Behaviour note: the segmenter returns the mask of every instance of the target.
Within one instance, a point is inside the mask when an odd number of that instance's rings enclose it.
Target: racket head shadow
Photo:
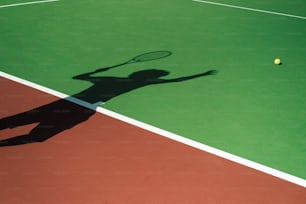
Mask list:
[[[154,51],[152,52],[148,52],[137,56],[132,59],[133,62],[140,62],[151,61],[167,57],[173,54],[171,53],[173,52],[167,51]]]

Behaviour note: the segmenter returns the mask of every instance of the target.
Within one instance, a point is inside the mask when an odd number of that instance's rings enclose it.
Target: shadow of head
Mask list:
[[[129,79],[130,78],[136,81],[145,80],[150,80],[157,79],[161,77],[169,75],[170,72],[163,70],[152,69],[148,70],[144,70],[135,72],[129,75]]]

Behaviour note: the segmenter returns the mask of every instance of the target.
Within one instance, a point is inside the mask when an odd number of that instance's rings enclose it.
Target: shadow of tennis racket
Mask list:
[[[155,52],[150,52],[139,55],[127,61],[120,64],[115,65],[110,67],[97,69],[96,72],[103,71],[105,71],[109,69],[114,68],[125,65],[135,63],[150,61],[156,60],[168,57],[168,56],[172,55],[172,52],[168,51],[153,51]]]

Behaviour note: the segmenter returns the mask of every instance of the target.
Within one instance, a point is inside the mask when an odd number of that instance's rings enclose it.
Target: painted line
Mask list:
[[[30,2],[18,3],[14,4],[0,5],[0,8],[14,7],[18,6],[29,5],[34,4],[47,3],[59,1],[60,0],[46,0],[42,1],[36,1]]]
[[[154,133],[159,135],[170,139],[187,145],[220,157],[234,162],[251,168],[270,175],[287,181],[306,188],[306,180],[289,174],[255,162],[246,159],[229,153],[201,143],[192,140],[159,128],[153,126],[142,122],[114,112],[101,107],[97,107],[97,106],[70,96],[68,95],[51,89],[20,78],[0,71],[0,76],[11,80],[27,86],[69,101],[82,106],[96,111],[103,114],[127,123]]]
[[[276,12],[265,10],[251,8],[239,6],[228,4],[226,4],[214,2],[202,0],[193,0],[191,1],[203,3],[216,5],[225,7],[229,7],[239,9],[253,11],[257,12],[266,13],[270,14],[283,16],[297,18],[302,19],[306,19],[306,17],[302,16],[293,15],[289,14]]]

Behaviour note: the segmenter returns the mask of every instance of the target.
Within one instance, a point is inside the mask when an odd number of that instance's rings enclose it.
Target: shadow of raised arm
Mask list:
[[[202,73],[189,76],[182,77],[171,79],[162,80],[159,82],[157,83],[167,83],[176,82],[180,82],[193,79],[196,78],[206,76],[213,75],[217,74],[217,71],[215,70],[212,70]]]
[[[108,68],[104,68],[98,69],[94,71],[82,74],[72,77],[73,79],[84,80],[91,81],[89,80],[96,78],[91,76],[91,75],[101,72],[103,72],[107,71],[111,69],[111,67]]]

